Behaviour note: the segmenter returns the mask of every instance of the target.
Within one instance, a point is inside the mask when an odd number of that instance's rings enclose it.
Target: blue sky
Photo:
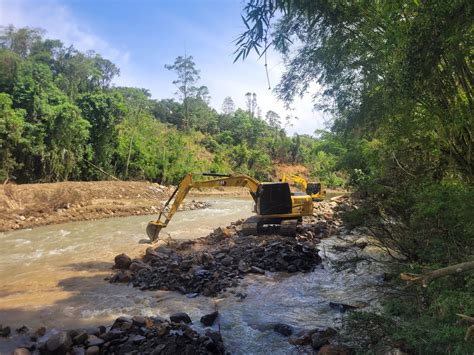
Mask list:
[[[240,18],[243,2],[238,0],[95,0],[70,1],[62,0],[0,0],[0,25],[8,25],[38,27],[45,29],[47,37],[56,38],[81,50],[94,50],[115,63],[121,70],[121,76],[115,80],[115,84],[148,88],[156,99],[173,97],[176,89],[172,83],[175,75],[164,68],[164,64],[171,64],[178,55],[183,55],[185,51],[192,56],[201,72],[201,84],[210,87],[211,105],[220,111],[223,99],[230,95],[238,106],[244,107],[244,94],[249,91],[257,93],[258,101],[263,113],[272,109],[283,117],[288,114],[299,117],[286,131],[309,134],[325,126],[322,113],[313,111],[309,95],[295,101],[289,112],[268,88],[263,60],[253,56],[244,61],[233,64],[235,47],[232,42],[244,28]],[[277,84],[284,68],[282,59],[276,53],[270,53],[268,57],[270,80],[273,87]]]

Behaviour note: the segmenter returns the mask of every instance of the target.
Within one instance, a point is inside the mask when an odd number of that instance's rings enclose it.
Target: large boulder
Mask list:
[[[200,320],[201,323],[206,326],[212,326],[217,318],[219,314],[218,311],[215,311],[215,312],[202,316]]]
[[[132,262],[131,258],[125,254],[123,253],[116,256],[115,257],[114,262],[115,260],[115,264],[114,267],[118,269],[127,270],[130,266]]]
[[[290,326],[286,324],[282,323],[278,323],[274,326],[273,330],[285,336],[289,336],[293,334],[293,328]]]
[[[177,323],[181,323],[181,322],[189,324],[189,323],[193,323],[192,322],[188,314],[183,312],[179,312],[172,314],[170,317],[171,322]]]
[[[71,339],[69,335],[65,332],[61,332],[51,336],[47,341],[46,344],[46,348],[50,353],[58,355],[62,355],[68,353],[70,350],[73,344]]]
[[[7,326],[5,327],[4,328],[1,324],[0,326],[0,336],[3,337],[8,337],[11,333],[11,328]]]
[[[24,348],[18,348],[13,351],[13,355],[30,355],[31,353],[28,349]]]

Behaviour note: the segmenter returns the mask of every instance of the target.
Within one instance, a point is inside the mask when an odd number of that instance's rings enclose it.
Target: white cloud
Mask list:
[[[113,46],[103,39],[91,32],[86,24],[81,24],[71,13],[67,7],[53,0],[36,1],[18,0],[0,0],[0,25],[5,26],[11,24],[17,27],[36,27],[46,30],[46,37],[56,39],[60,39],[66,45],[74,45],[74,47],[82,51],[93,50],[122,67],[126,65],[130,59],[130,52],[126,50],[117,48]]]

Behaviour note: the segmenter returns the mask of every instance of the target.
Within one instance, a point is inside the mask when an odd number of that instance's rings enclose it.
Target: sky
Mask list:
[[[299,119],[292,121],[293,125],[286,128],[288,133],[311,134],[317,129],[324,129],[326,117],[320,112],[314,111],[310,95],[296,99],[289,111],[268,87],[263,60],[254,55],[245,60],[233,63],[235,46],[233,40],[245,29],[240,16],[245,2],[238,0],[41,0],[0,0],[0,26],[12,24],[17,27],[38,27],[46,30],[46,37],[62,40],[66,45],[72,45],[81,51],[93,50],[115,63],[120,68],[121,74],[113,83],[118,86],[131,86],[149,89],[154,99],[173,98],[177,90],[172,81],[176,78],[173,73],[164,68],[165,64],[172,64],[177,56],[187,54],[193,56],[201,77],[199,84],[208,86],[211,97],[211,106],[220,111],[225,97],[230,96],[238,107],[245,108],[245,92],[255,92],[263,114],[269,110],[277,112],[282,118],[288,114]],[[277,84],[284,70],[283,59],[272,51],[267,57],[271,87]]]

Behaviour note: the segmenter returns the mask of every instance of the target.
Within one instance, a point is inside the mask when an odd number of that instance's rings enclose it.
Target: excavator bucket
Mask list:
[[[146,232],[152,243],[158,240],[159,238],[159,234],[161,230],[163,227],[163,225],[159,224],[158,224],[154,221],[152,221],[148,223],[146,230]]]

